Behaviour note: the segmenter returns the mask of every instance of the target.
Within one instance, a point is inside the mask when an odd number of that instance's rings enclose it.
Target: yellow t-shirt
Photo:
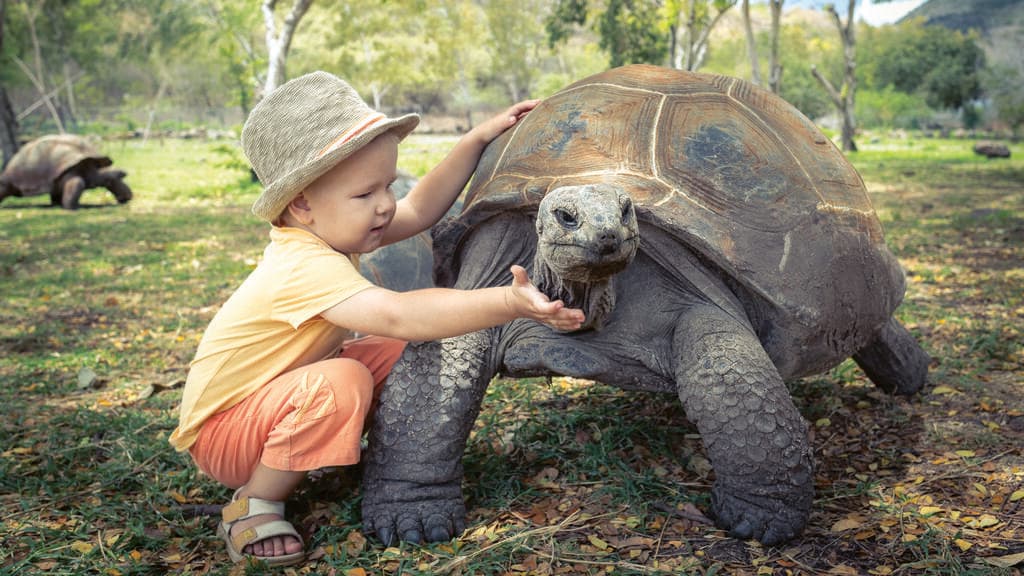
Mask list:
[[[179,451],[187,450],[195,442],[202,424],[210,417],[233,406],[279,375],[292,369],[336,355],[350,332],[325,321],[319,314],[374,284],[359,274],[357,257],[339,253],[313,234],[297,228],[273,227],[262,261],[216,314],[202,337],[188,375],[181,402],[179,424],[168,440]]]

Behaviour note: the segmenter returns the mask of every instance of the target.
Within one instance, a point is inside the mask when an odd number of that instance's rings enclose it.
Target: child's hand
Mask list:
[[[510,268],[513,275],[513,282],[506,296],[509,307],[514,311],[517,316],[530,318],[548,325],[560,331],[571,331],[579,329],[585,320],[585,316],[582,310],[565,308],[562,300],[551,301],[530,282],[526,271],[522,266],[514,265]]]
[[[520,120],[525,115],[539,104],[541,100],[537,99],[523,101],[515,104],[501,113],[474,127],[473,131],[480,140],[482,144],[486,145]]]

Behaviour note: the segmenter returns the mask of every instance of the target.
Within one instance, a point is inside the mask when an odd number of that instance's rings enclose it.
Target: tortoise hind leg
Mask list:
[[[19,195],[15,187],[4,182],[0,181],[0,202],[2,202],[5,198]]]
[[[931,359],[905,327],[894,318],[890,318],[873,340],[855,354],[853,358],[873,383],[888,393],[904,395],[911,395],[920,390],[927,380],[928,367]]]

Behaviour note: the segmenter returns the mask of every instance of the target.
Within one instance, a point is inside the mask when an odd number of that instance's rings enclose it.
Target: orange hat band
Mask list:
[[[336,138],[320,151],[316,154],[315,158],[320,158],[343,145],[386,117],[383,113],[375,112],[340,135]]]

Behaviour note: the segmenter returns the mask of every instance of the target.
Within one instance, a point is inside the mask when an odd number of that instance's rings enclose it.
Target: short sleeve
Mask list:
[[[375,286],[360,273],[356,262],[347,255],[336,252],[319,242],[294,242],[273,257],[284,259],[278,266],[268,266],[267,270],[276,270],[281,275],[266,284],[277,292],[270,300],[273,304],[272,317],[286,322],[295,327],[319,315],[328,309],[363,290]]]

